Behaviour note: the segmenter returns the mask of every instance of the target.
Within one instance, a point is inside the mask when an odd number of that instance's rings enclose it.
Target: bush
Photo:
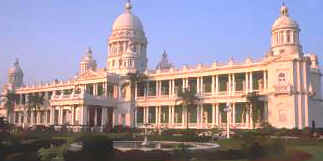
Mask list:
[[[139,129],[132,128],[128,126],[124,126],[118,125],[120,126],[116,126],[110,130],[110,132],[115,133],[121,133],[125,132],[129,133],[138,132]]]
[[[81,143],[82,142],[83,147],[82,151],[89,154],[93,159],[93,160],[98,161],[104,160],[107,158],[112,158],[113,156],[113,142],[107,136],[99,135],[85,135],[87,136],[83,136],[78,139]]]
[[[48,148],[42,148],[38,151],[40,158],[41,161],[64,161],[64,156],[65,148],[62,146],[58,146],[60,147]]]

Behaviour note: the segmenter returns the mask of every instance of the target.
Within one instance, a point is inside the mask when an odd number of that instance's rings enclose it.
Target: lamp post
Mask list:
[[[228,113],[227,114],[227,123],[226,134],[226,138],[229,139],[230,137],[230,118],[229,120],[231,109],[232,111],[231,107],[231,103],[227,103],[226,108],[224,108],[224,112]]]

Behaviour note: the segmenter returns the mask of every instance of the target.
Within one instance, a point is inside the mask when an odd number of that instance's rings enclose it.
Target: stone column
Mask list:
[[[201,82],[200,87],[200,92],[203,96],[204,94],[204,84],[203,77],[200,77]]]
[[[88,111],[88,107],[84,105],[83,105],[80,110],[81,110],[82,115],[81,116],[81,120],[80,118],[81,125],[87,125],[88,113],[87,109]]]
[[[157,106],[155,106],[155,124],[157,128],[159,124],[159,107]]]
[[[170,113],[169,121],[169,125],[173,126],[171,125],[175,124],[175,106],[171,105],[170,107],[169,105],[169,115]]]
[[[35,111],[31,110],[31,114],[30,123],[32,125],[34,125],[34,119],[35,115],[34,117],[34,112]]]
[[[235,114],[236,110],[236,105],[235,107],[236,103],[233,103],[232,106],[232,123],[235,124],[236,122]]]
[[[182,108],[182,126],[185,127],[186,123],[186,115],[187,117],[186,112],[187,112],[186,107],[185,109],[183,105]]]
[[[232,90],[233,96],[236,90],[236,84],[235,75],[233,72],[232,77]]]
[[[228,95],[232,95],[232,74],[228,74]]]
[[[212,127],[214,128],[216,125],[216,117],[217,119],[216,114],[216,105],[214,104],[212,104]]]
[[[245,74],[245,93],[248,93],[249,91],[249,74],[247,71]]]
[[[215,85],[216,79],[215,81],[215,76],[212,76],[212,84],[211,91],[213,96],[215,93]]]
[[[216,106],[216,125],[219,126],[219,103],[217,103]]]
[[[102,110],[102,117],[101,115],[102,121],[102,126],[104,127],[106,125],[107,121],[107,110],[108,112],[107,107],[103,107]]]
[[[216,95],[218,95],[219,91],[219,77],[220,76],[216,75]]]
[[[200,82],[201,84],[201,77],[197,77],[197,90],[196,88],[197,92],[196,90],[197,94],[200,94],[201,96],[202,92],[202,91],[200,87],[201,86]]]
[[[253,90],[253,74],[254,73],[250,72],[250,92],[254,91]]]
[[[172,87],[173,89],[172,84],[172,80],[170,80],[168,81],[169,87],[168,91],[169,89],[169,96],[170,98],[173,94],[172,90],[173,92]]]
[[[175,80],[171,80],[172,82],[172,94],[174,97],[175,93]]]
[[[50,108],[50,116],[51,114],[50,119],[50,124],[53,125],[54,125],[54,121],[55,111],[55,107],[51,107],[53,108]]]
[[[59,116],[60,118],[59,121],[60,119],[59,124],[62,125],[63,125],[63,108],[65,107],[59,107],[59,114],[60,112]]]
[[[267,90],[267,80],[268,82],[267,78],[268,80],[267,75],[267,71],[265,69],[264,74],[264,89]]]
[[[160,96],[160,91],[159,84],[160,84],[158,79],[157,81],[156,79],[156,96]]]
[[[97,114],[98,108],[96,107],[94,107],[94,126],[97,126],[98,112]]]

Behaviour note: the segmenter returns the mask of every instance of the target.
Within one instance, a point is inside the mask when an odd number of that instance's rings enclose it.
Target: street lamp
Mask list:
[[[230,118],[229,120],[230,113],[232,109],[231,108],[231,103],[227,103],[226,108],[224,108],[224,112],[228,113],[227,114],[227,123],[226,134],[226,138],[229,139],[230,137]]]

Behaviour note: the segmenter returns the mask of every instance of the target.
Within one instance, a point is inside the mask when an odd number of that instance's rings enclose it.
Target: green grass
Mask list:
[[[312,143],[307,145],[305,144],[302,145],[288,144],[288,148],[293,149],[299,150],[302,151],[307,152],[313,155],[313,158],[307,161],[322,161],[323,159],[323,141],[321,140],[316,143]]]

